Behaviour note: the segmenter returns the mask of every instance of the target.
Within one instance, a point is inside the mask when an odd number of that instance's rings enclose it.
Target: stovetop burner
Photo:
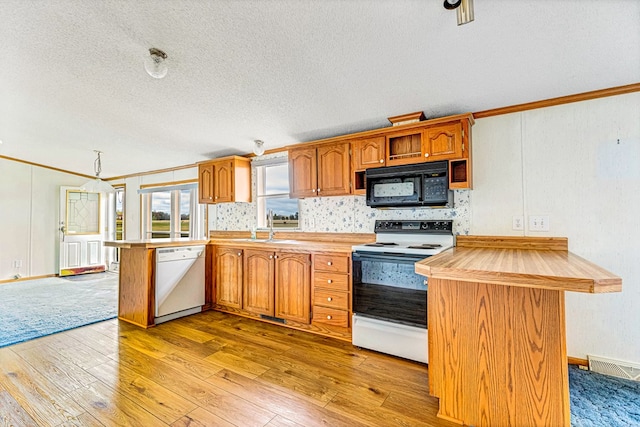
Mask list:
[[[398,243],[390,242],[375,242],[373,243],[364,244],[366,245],[364,246],[377,247],[392,246],[396,246],[397,244]]]

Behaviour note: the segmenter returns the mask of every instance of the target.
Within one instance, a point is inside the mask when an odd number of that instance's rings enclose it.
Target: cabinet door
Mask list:
[[[214,175],[214,199],[215,203],[230,202],[234,202],[233,191],[234,184],[233,177],[233,161],[215,162]]]
[[[318,186],[317,196],[329,196],[350,194],[350,161],[349,148],[350,144],[346,142],[321,146],[317,148]]]
[[[446,124],[425,129],[423,140],[423,156],[426,161],[453,159],[462,157],[462,126],[460,122],[456,123]]]
[[[244,250],[244,275],[243,298],[243,309],[253,313],[274,316],[275,280],[275,265],[274,252],[270,251],[254,250]]]
[[[198,167],[199,177],[198,184],[199,198],[199,202],[204,204],[207,203],[214,203],[214,169],[213,164],[200,164]]]
[[[310,308],[311,304],[310,289],[310,254],[301,254],[280,252],[276,254],[276,312],[275,316],[277,317],[307,324],[310,322]]]
[[[385,165],[385,138],[383,136],[379,137],[355,141],[353,144],[354,165],[356,170],[359,170],[376,167],[381,167]]]
[[[219,247],[217,251],[216,260],[216,290],[217,304],[230,307],[241,308],[242,298],[242,285],[243,249],[224,247]]]
[[[305,148],[293,149],[289,151],[290,197],[295,198],[314,197],[318,187],[317,174],[316,147],[311,148]]]

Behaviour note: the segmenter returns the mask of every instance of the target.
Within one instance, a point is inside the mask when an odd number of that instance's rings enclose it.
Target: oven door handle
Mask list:
[[[424,259],[429,256],[415,255],[405,255],[393,253],[365,252],[354,252],[352,255],[352,261],[367,261],[390,262],[408,264],[413,264]]]

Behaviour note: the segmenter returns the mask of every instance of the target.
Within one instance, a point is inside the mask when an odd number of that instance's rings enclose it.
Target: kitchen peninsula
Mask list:
[[[111,241],[103,242],[106,247],[120,248],[119,283],[119,295],[118,318],[133,324],[144,327],[155,326],[155,287],[156,265],[156,249],[163,248],[184,247],[198,245],[206,245],[208,241],[183,238],[172,239],[168,238],[157,238],[155,239]]]
[[[455,247],[415,264],[415,272],[429,278],[428,306],[429,393],[440,399],[438,416],[451,421],[478,426],[503,425],[537,425],[570,426],[570,416],[567,359],[566,349],[564,291],[594,293],[621,292],[622,279],[569,251],[567,238],[504,237],[500,236],[458,236]]]

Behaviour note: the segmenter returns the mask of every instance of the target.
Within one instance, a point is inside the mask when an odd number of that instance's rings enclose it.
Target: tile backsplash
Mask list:
[[[366,205],[365,196],[348,196],[316,197],[300,199],[300,231],[315,232],[360,233],[369,233],[373,232],[375,220],[398,220],[449,219],[453,220],[454,234],[469,234],[471,214],[470,209],[470,190],[454,190],[454,208],[441,209],[423,208],[381,209],[371,208]],[[257,207],[255,203],[228,203],[209,205],[208,211],[209,223],[209,230],[250,230],[256,225]],[[253,195],[256,191],[255,184],[255,167],[252,173]],[[283,157],[282,152],[271,157]]]

